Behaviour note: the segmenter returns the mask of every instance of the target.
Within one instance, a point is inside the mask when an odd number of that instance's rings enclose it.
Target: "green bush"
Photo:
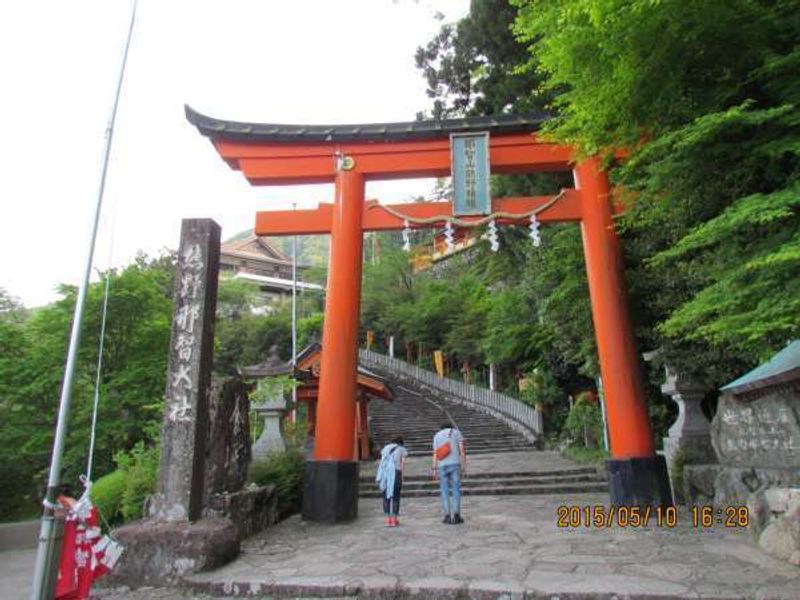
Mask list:
[[[103,518],[110,524],[114,524],[120,521],[122,517],[120,510],[122,505],[122,500],[127,482],[127,475],[125,471],[121,469],[117,469],[94,482],[91,489],[90,496],[93,503],[98,509]]]
[[[291,447],[284,452],[271,453],[265,460],[253,463],[250,467],[249,474],[249,480],[258,485],[275,485],[278,499],[278,511],[281,519],[301,509],[303,479],[305,460],[303,453],[299,449]]]
[[[293,423],[287,420],[283,426],[283,438],[285,443],[288,448],[302,452],[304,448],[308,435],[308,426],[307,417],[305,413],[306,409],[305,404],[300,404],[297,411],[297,420]]]
[[[129,453],[118,453],[115,457],[116,462],[125,475],[125,487],[122,495],[120,511],[125,521],[141,518],[144,512],[145,499],[155,492],[157,481],[160,453],[160,448],[155,446],[147,447],[140,441]]]
[[[686,494],[684,478],[684,468],[686,465],[698,463],[702,455],[692,448],[681,448],[675,453],[669,466],[669,474],[674,494],[674,502],[681,504],[686,503]]]
[[[558,433],[562,431],[567,415],[567,401],[564,393],[557,385],[555,379],[549,370],[540,366],[525,374],[525,378],[529,381],[528,387],[519,393],[520,400],[533,407],[540,406],[544,414],[544,427],[547,434]]]
[[[582,464],[604,464],[609,457],[608,452],[601,448],[567,447],[561,452],[565,457]]]
[[[602,416],[599,401],[592,401],[587,394],[580,394],[573,404],[565,423],[565,429],[571,440],[571,445],[579,446],[587,448],[596,448],[601,442],[603,438],[603,431]]]

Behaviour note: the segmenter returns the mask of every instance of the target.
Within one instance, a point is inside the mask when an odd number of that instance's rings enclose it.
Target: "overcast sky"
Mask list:
[[[140,0],[116,128],[94,266],[105,270],[110,254],[115,265],[128,263],[139,248],[150,254],[177,245],[181,218],[210,216],[223,227],[223,238],[252,226],[256,210],[290,208],[293,201],[304,207],[332,199],[332,186],[250,187],[239,173],[229,169],[209,144],[183,117],[184,103],[209,116],[232,120],[286,123],[350,123],[413,120],[415,112],[429,108],[424,79],[414,66],[414,50],[428,41],[442,25],[434,16],[440,10],[449,22],[465,15],[469,0]],[[0,117],[3,121],[0,148],[0,257],[0,286],[32,307],[56,299],[54,288],[60,282],[77,284],[83,271],[104,145],[104,133],[110,111],[132,3],[128,0],[26,1],[0,3]],[[430,181],[368,183],[367,196],[395,202],[433,192]]]

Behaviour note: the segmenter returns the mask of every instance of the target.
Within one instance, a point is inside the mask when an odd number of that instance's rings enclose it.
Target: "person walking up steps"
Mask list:
[[[434,437],[433,442],[432,473],[434,478],[439,480],[442,505],[444,515],[443,524],[460,524],[464,522],[460,513],[461,493],[461,479],[465,472],[466,466],[466,456],[464,440],[460,431],[449,423],[444,423]]]
[[[381,459],[376,476],[376,480],[383,495],[383,508],[386,519],[385,527],[395,527],[399,525],[398,518],[404,465],[408,452],[404,446],[403,436],[397,436],[381,450]]]

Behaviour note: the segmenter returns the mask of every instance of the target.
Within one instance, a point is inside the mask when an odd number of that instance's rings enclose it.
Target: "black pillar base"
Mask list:
[[[359,463],[347,461],[307,461],[305,465],[302,514],[303,520],[328,523],[334,523],[353,520],[357,517],[359,490]]]
[[[647,505],[666,506],[673,504],[666,462],[664,456],[657,456],[623,459],[611,459],[606,461],[611,505],[619,506],[643,506]]]

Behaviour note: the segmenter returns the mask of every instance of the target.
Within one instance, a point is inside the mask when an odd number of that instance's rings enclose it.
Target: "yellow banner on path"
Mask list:
[[[368,329],[367,333],[366,346],[367,350],[370,350],[374,342],[374,331]]]
[[[444,377],[444,361],[443,352],[440,350],[436,350],[433,354],[436,371],[439,377]]]

